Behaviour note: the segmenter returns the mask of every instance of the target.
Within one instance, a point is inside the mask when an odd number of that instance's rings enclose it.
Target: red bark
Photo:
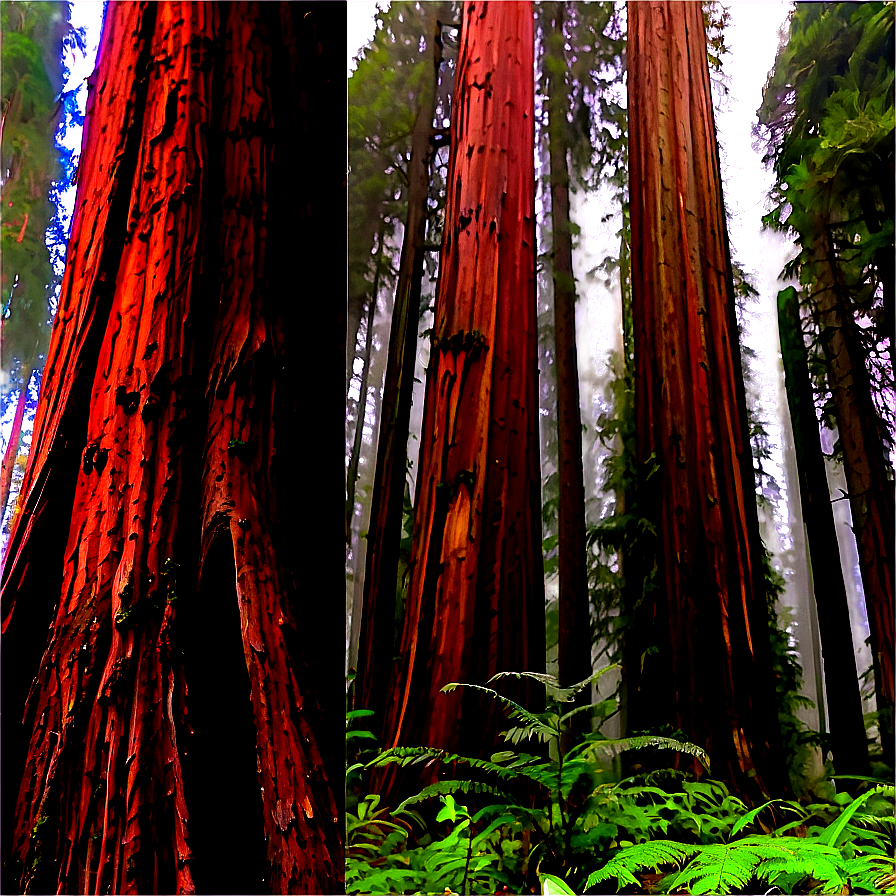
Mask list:
[[[657,529],[657,571],[648,585],[642,617],[628,637],[637,647],[628,665],[629,725],[633,730],[669,725],[709,751],[713,774],[749,798],[784,787],[782,758],[774,748],[777,719],[771,669],[767,611],[726,230],[701,5],[696,2],[629,2],[629,125],[637,458],[646,476],[640,499],[641,511]]]
[[[532,4],[467,2],[464,6],[453,111],[448,202],[434,325],[435,334],[427,378],[410,581],[400,653],[402,658],[386,720],[385,745],[432,745],[478,752],[492,748],[498,726],[497,704],[476,700],[470,692],[439,693],[442,686],[451,681],[482,683],[498,670],[544,669],[543,581],[541,563],[535,281],[533,122],[533,23]]]
[[[301,189],[280,145],[307,135],[319,46],[300,10],[279,3],[110,3],[106,13],[98,70],[92,79],[72,237],[22,491],[24,511],[13,533],[3,577],[3,629],[14,649],[3,652],[4,704],[23,728],[19,742],[4,729],[4,781],[17,795],[15,808],[4,802],[5,855],[26,892],[190,892],[214,889],[216,855],[195,850],[190,814],[208,815],[207,800],[220,800],[219,830],[204,839],[266,840],[267,862],[258,877],[243,883],[241,869],[222,870],[251,892],[334,892],[340,888],[342,857],[338,813],[313,731],[319,713],[297,631],[303,612],[285,542],[295,534],[288,520],[296,488],[285,464],[296,407],[295,373],[289,367],[297,333],[283,246],[308,237],[318,202]],[[202,667],[231,662],[228,644],[214,638],[238,607],[244,691],[229,695],[229,725],[189,698]],[[229,780],[207,781],[205,764],[224,752],[229,775],[251,785],[244,804],[230,805]],[[251,729],[249,756],[234,752],[244,718]],[[211,743],[216,756],[188,755],[193,745]]]

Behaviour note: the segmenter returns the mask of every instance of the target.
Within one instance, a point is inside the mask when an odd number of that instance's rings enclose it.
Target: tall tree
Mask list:
[[[581,414],[579,400],[579,377],[575,321],[576,287],[572,263],[572,237],[570,215],[570,178],[567,139],[569,103],[566,79],[564,19],[566,3],[556,2],[550,5],[550,29],[546,35],[545,64],[549,70],[547,109],[552,233],[552,264],[557,391],[559,492],[558,501],[559,598],[558,603],[558,675],[561,686],[567,687],[591,675],[591,633],[586,556],[586,533]],[[590,695],[583,691],[578,702],[585,703]],[[585,716],[579,715],[580,725],[585,725]]]
[[[822,648],[826,663],[825,688],[834,760],[839,774],[869,775],[868,755],[845,587],[819,435],[807,352],[803,338],[797,291],[790,287],[778,294],[778,321],[787,399],[791,417],[798,470],[800,501],[807,531]]]
[[[48,301],[58,284],[46,242],[46,234],[55,210],[50,195],[54,182],[62,178],[63,169],[53,140],[63,106],[59,101],[63,76],[62,55],[65,49],[78,45],[79,35],[71,28],[64,2],[35,3],[8,2],[3,5],[0,18],[3,36],[2,59],[2,124],[0,128],[0,172],[4,201],[0,244],[2,248],[0,350],[5,375],[0,382],[0,397],[4,401],[18,391],[16,410],[0,470],[0,515],[7,506],[33,372],[42,366],[50,333]]]
[[[375,710],[376,727],[381,727],[393,668],[396,590],[407,463],[407,448],[412,400],[424,259],[431,162],[435,135],[433,125],[442,52],[441,21],[443,5],[427,6],[421,22],[431,54],[431,74],[421,87],[407,168],[407,211],[392,320],[381,412],[388,424],[380,428],[368,539],[355,698],[356,706]]]
[[[839,437],[837,447],[844,466],[869,624],[882,745],[887,758],[893,754],[894,656],[894,494],[889,449],[892,444],[892,411],[888,409],[893,386],[893,238],[894,24],[892,3],[835,4],[797,6],[792,17],[788,42],[780,50],[760,108],[761,136],[766,140],[766,158],[776,174],[772,195],[776,205],[765,223],[795,233],[800,250],[786,271],[799,276],[817,333],[817,351],[824,359],[824,382]]]
[[[750,799],[784,790],[784,763],[776,747],[777,717],[770,659],[769,620],[763,576],[729,252],[724,214],[701,3],[695,2],[629,2],[629,133],[632,284],[635,360],[636,452],[642,478],[638,506],[657,532],[655,570],[641,568],[644,589],[639,623],[628,630],[628,727],[634,730],[669,726],[708,750],[713,774]],[[629,577],[638,568],[629,562]]]
[[[543,670],[544,640],[540,513],[534,233],[534,140],[533,12],[531,3],[468,2],[464,5],[451,129],[449,185],[431,357],[427,376],[410,579],[401,644],[401,663],[386,716],[385,745],[433,745],[479,752],[492,747],[499,722],[494,705],[476,699],[472,692],[439,693],[442,686],[451,681],[482,682],[499,670]]]
[[[340,601],[312,609],[300,590],[299,544],[307,537],[298,517],[312,458],[294,435],[302,381],[302,332],[334,327],[341,302],[302,317],[294,262],[296,245],[312,259],[301,280],[317,303],[332,279],[315,266],[341,225],[338,198],[345,171],[327,133],[336,133],[344,9],[330,4],[111,3],[106,12],[98,68],[91,81],[72,237],[22,494],[23,504],[3,571],[3,779],[4,890],[32,892],[343,892],[339,800],[328,782],[340,775]]]

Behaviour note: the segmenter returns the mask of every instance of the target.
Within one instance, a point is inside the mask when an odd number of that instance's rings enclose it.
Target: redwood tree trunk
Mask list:
[[[572,263],[572,239],[570,226],[569,175],[566,140],[568,101],[567,88],[563,77],[552,77],[549,83],[547,108],[551,188],[552,256],[557,384],[559,491],[558,517],[559,521],[559,621],[558,656],[560,684],[565,687],[586,679],[592,672],[589,602],[586,557],[585,503],[582,452],[582,437],[575,321],[576,291]],[[563,51],[564,2],[551,5],[553,40]],[[580,705],[590,702],[590,690],[585,689],[576,702]],[[590,728],[586,716],[578,714],[578,727]]]
[[[21,437],[21,431],[28,398],[28,393],[32,372],[30,365],[23,373],[22,385],[20,389],[8,442],[3,458],[0,470],[0,520],[5,513],[11,489],[12,477]]]
[[[533,12],[531,3],[466,2],[463,13],[452,124],[448,203],[435,314],[433,347],[427,378],[410,581],[401,645],[401,664],[387,712],[384,745],[431,745],[478,754],[492,749],[499,726],[498,705],[463,689],[446,695],[439,689],[451,681],[483,684],[495,671],[544,669],[544,614],[541,552],[535,273],[533,121]],[[525,687],[516,695],[527,700]]]
[[[669,726],[709,751],[713,774],[742,794],[757,799],[763,791],[778,793],[785,788],[783,759],[776,747],[777,717],[770,658],[767,609],[734,304],[701,6],[698,2],[629,2],[629,129],[635,365],[636,453],[643,479],[639,505],[657,533],[656,573],[647,570],[641,618],[628,634],[640,662],[628,664],[629,726],[635,730]]]
[[[390,678],[393,670],[395,610],[404,493],[407,469],[407,447],[412,401],[424,251],[436,91],[441,61],[441,28],[436,9],[426,14],[426,30],[433,50],[433,70],[422,95],[412,136],[411,156],[408,165],[407,215],[392,320],[387,367],[383,390],[382,411],[385,425],[380,427],[368,539],[356,682],[354,694],[355,707],[375,710],[373,725],[382,731]]]
[[[778,320],[787,399],[791,417],[798,471],[801,508],[807,531],[823,656],[825,660],[825,683],[833,756],[837,774],[868,775],[870,770],[848,606],[834,519],[824,465],[808,365],[808,355],[803,338],[796,290],[789,288],[778,293]]]
[[[332,8],[319,4],[111,3],[106,12],[98,69],[91,85],[72,236],[22,493],[23,511],[14,530],[3,575],[4,830],[7,892],[307,892],[341,892],[342,852],[338,808],[320,755],[330,753],[310,674],[326,675],[316,643],[338,652],[343,626],[317,620],[311,646],[301,643],[299,627],[310,628],[308,599],[298,591],[297,554],[300,450],[293,431],[300,389],[294,246],[306,246],[315,265],[324,241],[316,237],[325,198],[338,207],[342,166],[325,162],[332,149],[321,137],[323,107],[337,96],[331,59],[340,43]],[[319,182],[309,186],[296,173],[314,166]]]
[[[816,221],[814,239],[818,276],[813,295],[813,303],[821,331],[821,342],[827,363],[828,379],[834,405],[852,516],[869,624],[878,709],[883,711],[880,728],[885,758],[893,756],[894,656],[894,592],[893,567],[894,533],[893,483],[888,475],[885,462],[886,454],[872,398],[868,373],[863,360],[857,327],[846,300],[845,289],[840,281],[826,223],[820,219]]]

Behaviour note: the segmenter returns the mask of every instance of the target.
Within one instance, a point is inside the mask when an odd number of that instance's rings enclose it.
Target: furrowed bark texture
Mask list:
[[[589,602],[586,557],[585,499],[582,454],[582,437],[575,321],[576,290],[572,264],[572,242],[569,205],[569,173],[567,157],[567,89],[564,78],[551,78],[547,108],[551,186],[552,251],[557,382],[559,490],[559,625],[558,656],[560,685],[567,687],[588,677],[592,672]],[[556,39],[563,41],[564,2],[552,4],[552,28]],[[575,702],[580,706],[590,701],[590,691],[586,688]],[[586,715],[579,713],[577,725],[590,729]]]
[[[870,771],[855,655],[852,639],[847,598],[816,415],[808,364],[808,355],[803,338],[799,310],[798,295],[793,288],[778,294],[778,320],[787,399],[791,417],[798,471],[800,500],[808,538],[821,642],[826,671],[825,684],[834,763],[838,774],[868,775]]]
[[[110,3],[106,14],[98,70],[92,79],[72,236],[23,489],[23,513],[12,536],[3,578],[4,683],[4,781],[16,804],[3,803],[8,885],[41,892],[261,892],[341,892],[342,857],[338,813],[314,734],[319,715],[297,629],[302,612],[287,547],[294,551],[288,504],[298,490],[286,464],[298,397],[290,354],[295,346],[295,296],[282,259],[287,231],[300,242],[314,210],[279,142],[307,138],[320,46],[305,9],[280,3]],[[221,718],[189,698],[203,668],[235,670],[236,691],[219,700]],[[229,854],[197,851],[190,817],[216,807],[203,843],[228,843]],[[233,859],[240,842],[248,855],[260,843],[262,862],[249,876]],[[224,774],[208,781],[210,764]]]
[[[709,751],[713,776],[730,783],[738,793],[758,798],[762,791],[780,792],[783,787],[783,761],[773,748],[777,725],[759,537],[730,266],[721,190],[701,6],[696,2],[629,2],[629,103],[635,391],[637,459],[645,475],[640,507],[657,532],[658,566],[648,585],[638,622],[628,634],[637,661],[627,666],[630,729],[645,729],[667,724]]]
[[[404,493],[407,469],[407,446],[411,412],[425,238],[436,93],[441,62],[441,25],[438,20],[439,9],[430,9],[423,22],[433,51],[431,76],[422,95],[412,136],[412,147],[408,170],[407,213],[392,320],[386,376],[383,389],[382,410],[386,425],[380,428],[367,551],[357,673],[354,698],[355,707],[375,710],[373,725],[382,730],[394,657],[396,595]]]
[[[498,670],[543,670],[544,656],[536,342],[533,126],[533,19],[531,3],[468,3],[464,5],[452,124],[448,204],[434,324],[435,334],[427,380],[411,574],[401,646],[401,666],[387,711],[385,745],[430,745],[480,754],[494,745],[499,719],[496,702],[477,700],[471,690],[440,694],[440,687],[452,681],[482,684]],[[516,688],[517,697],[526,700],[526,688]]]
[[[893,482],[888,476],[885,462],[886,454],[872,398],[868,373],[863,360],[859,336],[836,265],[826,222],[818,219],[814,229],[814,251],[818,274],[813,293],[814,312],[819,324],[841,447],[869,625],[878,709],[888,711],[889,717],[880,719],[885,757],[893,755],[894,657],[894,591],[893,568],[894,530]]]

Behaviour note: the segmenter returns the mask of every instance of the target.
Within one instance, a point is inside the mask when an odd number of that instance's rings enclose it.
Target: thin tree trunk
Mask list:
[[[656,574],[643,567],[644,589],[641,617],[627,632],[640,663],[628,664],[629,726],[642,729],[667,725],[709,751],[713,775],[750,800],[785,791],[784,760],[780,751],[758,523],[728,247],[701,6],[698,2],[629,2],[629,133],[637,458],[641,471],[640,511],[656,529]],[[698,762],[691,760],[695,773],[704,773]]]
[[[582,436],[575,322],[576,290],[572,264],[572,240],[570,224],[569,177],[567,154],[567,89],[564,79],[558,76],[549,80],[547,105],[551,187],[552,255],[557,383],[559,478],[559,597],[558,667],[560,684],[567,687],[591,675],[591,632],[586,557],[585,505],[582,451]],[[551,41],[562,51],[565,3],[552,3]],[[589,719],[580,712],[577,727],[583,730],[590,729]],[[590,690],[586,689],[577,701],[578,706],[590,703]]]
[[[802,335],[797,292],[792,287],[778,293],[778,320],[787,399],[793,426],[794,447],[797,460],[802,515],[806,525],[823,655],[826,661],[825,688],[835,768],[839,774],[868,775],[870,771],[855,657],[853,647],[846,592],[815,410],[808,365],[808,356]]]
[[[412,401],[429,186],[436,90],[441,62],[441,25],[438,19],[439,9],[427,8],[426,31],[430,36],[433,53],[433,69],[421,99],[412,136],[412,148],[408,168],[408,206],[389,344],[389,354],[383,391],[382,410],[386,425],[380,428],[368,540],[358,659],[358,673],[354,690],[355,706],[375,710],[374,725],[381,731],[393,666],[395,609],[404,491],[407,468],[407,445]]]
[[[10,431],[9,440],[4,455],[0,472],[0,519],[4,516],[9,499],[11,488],[13,472],[21,439],[21,431],[28,398],[28,391],[33,370],[30,364],[26,369],[27,373],[23,378],[23,383],[20,390],[15,413]]]
[[[535,301],[533,12],[531,3],[467,2],[464,7],[452,124],[448,203],[435,313],[433,349],[428,371],[409,588],[400,650],[401,660],[386,717],[385,745],[431,745],[488,756],[503,718],[496,703],[463,689],[447,695],[440,688],[452,681],[482,684],[497,671],[544,669],[543,575],[541,558],[536,307]],[[378,789],[392,799],[395,773],[390,768]],[[529,689],[522,685],[506,689],[526,702]]]
[[[855,323],[845,297],[845,289],[840,280],[826,222],[818,218],[815,223],[814,252],[818,274],[812,299],[821,332],[821,343],[827,363],[828,379],[834,404],[861,574],[869,624],[878,709],[883,712],[880,727],[885,757],[893,755],[894,659],[893,655],[894,603],[893,558],[894,540],[893,484],[887,473],[884,447]]]
[[[365,419],[373,336],[373,328],[379,292],[380,269],[384,250],[384,228],[380,228],[376,270],[368,305],[367,324],[365,339],[365,350],[362,358],[363,362],[352,447],[346,477],[345,534],[347,553],[351,545],[355,498]]]
[[[307,538],[295,517],[305,495],[299,441],[292,433],[299,403],[300,337],[292,246],[304,246],[317,265],[343,174],[329,159],[325,109],[332,101],[333,11],[301,4],[112,2],[106,12],[97,72],[92,78],[71,242],[22,491],[23,511],[12,533],[3,576],[3,704],[14,724],[3,726],[5,892],[237,892],[342,893],[342,851],[338,804],[324,772],[331,750],[311,680],[339,668],[340,627],[318,610],[311,639],[300,636],[310,609],[298,590],[297,545]],[[320,172],[315,184],[296,176],[296,169]],[[313,295],[326,279],[308,273]]]

